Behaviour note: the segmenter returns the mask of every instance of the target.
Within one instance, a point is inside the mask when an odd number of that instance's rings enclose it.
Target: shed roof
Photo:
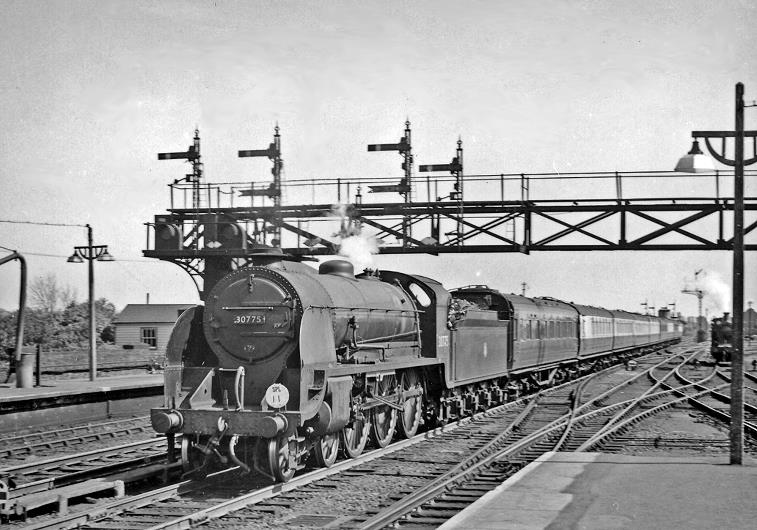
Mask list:
[[[115,317],[114,322],[118,324],[131,323],[175,323],[180,313],[186,309],[195,305],[193,304],[129,304]]]

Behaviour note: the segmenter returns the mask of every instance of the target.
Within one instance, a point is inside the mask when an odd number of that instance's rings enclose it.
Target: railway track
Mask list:
[[[150,372],[162,370],[165,360],[164,355],[140,359],[136,359],[132,361],[98,361],[97,369],[99,373],[119,372],[130,371],[141,371]],[[66,363],[50,364],[43,362],[40,369],[40,374],[53,376],[57,375],[76,374],[87,373],[90,369],[88,362]],[[0,367],[0,377],[7,377],[7,365]]]
[[[640,360],[636,371],[613,368],[598,375],[588,376],[510,403],[462,421],[362,455],[359,459],[339,461],[331,468],[311,470],[288,483],[272,485],[261,477],[244,476],[238,468],[209,476],[209,482],[184,481],[136,496],[109,502],[95,509],[32,525],[28,528],[189,528],[201,525],[211,528],[258,526],[270,528],[306,527],[379,528],[387,526],[437,526],[548,450],[573,450],[586,445],[612,451],[631,445],[638,447],[671,444],[684,448],[697,445],[702,440],[681,438],[671,439],[659,436],[635,437],[627,434],[631,426],[658,412],[710,393],[714,387],[728,385],[717,371],[690,364],[702,350],[678,348],[675,354],[652,354]],[[687,370],[694,373],[691,380],[673,386],[672,379]],[[337,491],[351,491],[349,496],[332,494]]]
[[[94,443],[100,444],[110,440],[114,441],[138,434],[147,433],[152,436],[153,432],[148,416],[140,416],[109,421],[88,423],[74,426],[43,430],[21,434],[0,437],[0,466],[8,466],[11,461],[26,459],[30,454],[62,452],[73,450],[83,445]]]
[[[288,483],[271,486],[268,480],[242,475],[239,470],[221,473],[214,481],[202,483],[183,482],[133,498],[114,501],[90,513],[73,514],[50,525],[46,523],[32,528],[188,528],[203,523],[210,527],[253,525],[288,527],[330,524],[353,526],[369,518],[383,505],[425,486],[431,478],[443,475],[473,453],[495,453],[533,427],[524,427],[527,420],[542,424],[556,421],[570,410],[570,396],[587,377],[543,392],[539,395],[540,403],[532,396],[515,401],[453,424],[393,444],[386,448],[365,453],[356,459],[340,461],[331,468],[317,469],[296,477]],[[506,473],[515,472],[521,464],[506,463],[501,466]],[[328,495],[334,491],[358,491],[356,496]],[[360,515],[360,506],[369,506],[369,511]],[[620,380],[632,377],[622,371]],[[658,354],[654,359],[659,362],[664,356]]]
[[[676,374],[679,381],[683,382],[685,385],[695,387],[701,391],[698,395],[687,398],[688,403],[693,407],[704,412],[720,420],[725,424],[729,424],[731,417],[729,412],[731,399],[730,396],[722,391],[730,385],[730,377],[718,370],[715,374],[726,382],[720,385],[716,388],[709,388],[699,382],[692,381],[680,373]],[[746,434],[754,439],[757,439],[757,406],[745,400],[744,405],[744,430]]]
[[[301,498],[306,488],[316,492],[327,491],[334,486],[333,479],[338,481],[344,476],[365,477],[372,481],[381,476],[391,479],[404,464],[420,457],[407,453],[408,449],[425,440],[439,439],[439,443],[448,445],[447,466],[460,460],[460,453],[467,448],[473,432],[474,439],[483,437],[479,431],[483,418],[491,414],[502,414],[505,425],[516,417],[520,409],[525,407],[525,400],[518,400],[501,407],[500,411],[483,413],[417,436],[412,439],[397,442],[385,448],[367,452],[355,459],[341,461],[330,468],[320,468],[296,477],[284,484],[271,484],[266,477],[246,477],[238,470],[228,470],[210,475],[205,482],[184,481],[134,497],[110,502],[89,513],[72,514],[66,517],[40,523],[30,528],[173,528],[189,528],[201,522],[219,518],[252,504],[261,510],[270,510],[272,506],[287,507],[294,499]],[[389,469],[385,459],[397,454],[394,469]],[[459,450],[448,448],[456,439],[460,445]],[[426,459],[429,464],[445,465],[443,462],[432,462]]]
[[[107,490],[115,490],[117,495],[123,495],[125,483],[165,473],[167,469],[165,461],[167,449],[165,438],[152,438],[76,454],[59,456],[43,460],[34,460],[11,466],[0,467],[0,515],[6,518],[13,515],[25,517],[30,511],[58,502],[59,511],[68,511],[68,499]]]
[[[98,372],[114,372],[132,370],[140,370],[151,371],[162,369],[164,361],[162,357],[148,358],[129,362],[119,361],[106,361],[98,362],[97,368]],[[58,375],[72,373],[84,373],[89,372],[90,368],[88,363],[78,363],[74,365],[66,364],[42,365],[41,374]]]
[[[566,403],[573,403],[569,410],[559,414],[552,394],[549,401],[542,401],[542,406],[535,408],[533,416],[527,418],[509,438],[506,448],[485,456],[474,454],[459,466],[420,489],[388,506],[355,525],[357,529],[373,529],[388,526],[437,527],[481,496],[495,488],[510,476],[548,451],[563,450],[584,440],[608,422],[626,414],[633,404],[653,398],[645,389],[635,388],[637,396],[631,399],[617,400],[609,405],[604,405],[623,390],[626,395],[642,382],[647,370],[642,372],[590,397],[584,404],[580,404],[585,395],[597,391],[597,383],[594,389],[590,389],[591,379],[586,380],[567,395]],[[650,365],[649,372],[667,363],[668,358]]]

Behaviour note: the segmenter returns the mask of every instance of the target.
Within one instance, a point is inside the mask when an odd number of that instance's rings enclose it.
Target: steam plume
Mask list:
[[[339,238],[339,242],[338,255],[343,256],[353,263],[356,271],[360,271],[371,267],[373,263],[373,256],[379,252],[379,242],[375,236],[363,233],[358,225],[352,224],[350,219],[347,214],[347,206],[340,204],[332,206],[331,216],[340,219],[340,227],[338,232],[333,234]]]
[[[708,307],[719,313],[731,311],[732,303],[731,289],[717,272],[704,270],[699,274],[698,281],[699,287],[704,293],[704,299]]]

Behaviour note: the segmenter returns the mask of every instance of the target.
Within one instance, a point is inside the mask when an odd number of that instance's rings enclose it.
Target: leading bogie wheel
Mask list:
[[[316,462],[319,467],[331,467],[336,461],[339,453],[340,439],[339,432],[335,433],[331,433],[320,436],[317,438],[314,448],[314,453]]]
[[[391,443],[396,428],[397,420],[397,410],[389,405],[382,405],[372,408],[370,412],[372,430],[372,438],[376,445],[381,448],[385,447]],[[396,389],[396,378],[391,374],[390,376],[385,376],[380,380],[376,382],[374,395],[384,397],[392,395]]]
[[[296,470],[294,466],[290,466],[288,437],[279,436],[268,440],[267,452],[269,468],[273,477],[278,481],[283,482],[289,481],[294,475]]]
[[[181,462],[184,473],[195,473],[203,476],[207,475],[207,471],[204,469],[205,461],[205,455],[195,447],[195,445],[191,440],[189,434],[181,437]]]
[[[402,404],[403,408],[401,415],[402,434],[407,438],[411,438],[416,434],[421,422],[422,408],[422,394],[404,399]],[[418,390],[421,388],[417,373],[413,370],[404,371],[401,377],[401,388],[403,393],[414,390]]]

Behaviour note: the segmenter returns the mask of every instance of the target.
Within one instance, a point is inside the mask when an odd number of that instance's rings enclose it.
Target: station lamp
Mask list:
[[[715,171],[713,160],[702,152],[697,139],[694,139],[691,150],[679,160],[675,168],[675,172],[698,173],[710,173]]]

